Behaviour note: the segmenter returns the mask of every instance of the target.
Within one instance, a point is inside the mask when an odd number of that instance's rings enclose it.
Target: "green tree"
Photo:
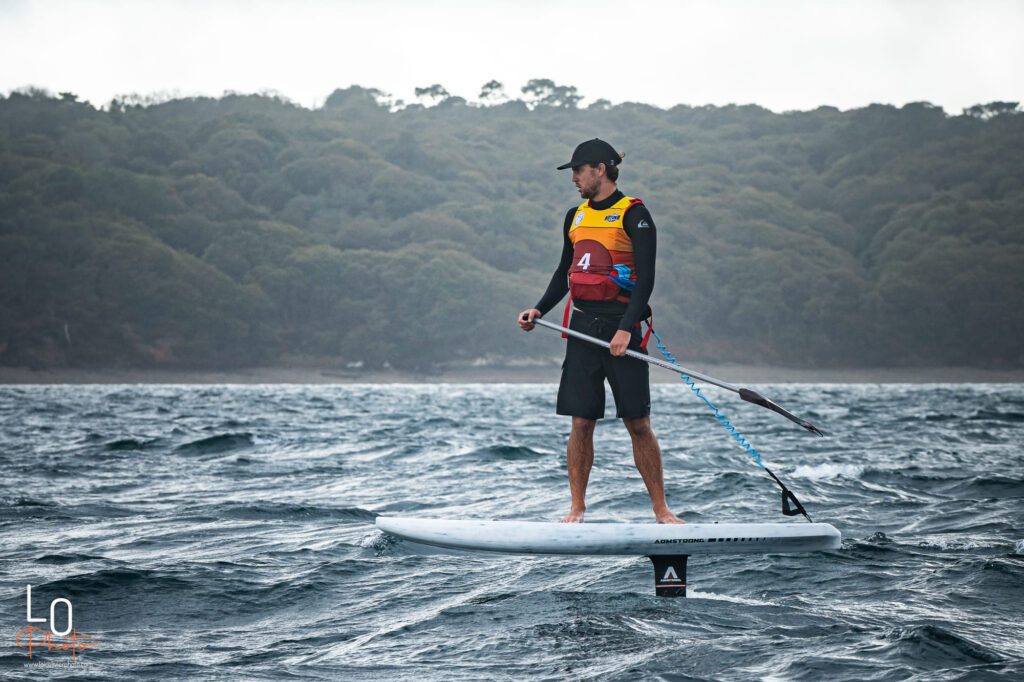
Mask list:
[[[529,96],[528,103],[534,106],[543,106],[559,108],[574,109],[582,98],[578,93],[575,86],[556,85],[551,79],[532,79],[520,89],[522,93]]]
[[[508,100],[503,84],[496,80],[491,80],[484,84],[478,97],[482,102],[493,104],[498,104]]]
[[[425,87],[415,87],[414,92],[415,96],[419,99],[427,102],[428,104],[435,105],[445,100],[450,97],[450,93],[440,84],[435,84]]]

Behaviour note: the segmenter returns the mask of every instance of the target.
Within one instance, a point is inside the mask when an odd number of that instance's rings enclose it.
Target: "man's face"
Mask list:
[[[576,186],[580,194],[581,198],[590,199],[597,195],[600,185],[600,178],[597,167],[587,164],[582,166],[572,168],[572,181]]]

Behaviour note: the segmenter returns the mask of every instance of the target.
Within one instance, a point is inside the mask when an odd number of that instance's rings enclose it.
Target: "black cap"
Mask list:
[[[598,138],[594,138],[578,145],[574,150],[571,161],[556,168],[562,170],[587,164],[596,165],[603,162],[606,166],[616,166],[621,162],[622,158],[610,144]]]

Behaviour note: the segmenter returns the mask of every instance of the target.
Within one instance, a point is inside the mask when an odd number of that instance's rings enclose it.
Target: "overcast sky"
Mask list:
[[[452,0],[423,1],[233,0],[0,0],[0,93],[32,84],[55,92],[72,91],[98,105],[125,93],[170,92],[185,95],[274,90],[304,106],[319,106],[334,89],[355,84],[378,88],[409,101],[415,87],[441,83],[452,93],[475,100],[483,83],[497,78],[512,95],[530,78],[548,78],[577,87],[588,100],[639,101],[656,105],[754,103],[779,111],[830,105],[846,109],[878,102],[897,104],[926,100],[955,113],[972,104],[997,100],[1024,100],[1024,0],[857,0],[706,0],[702,1]]]

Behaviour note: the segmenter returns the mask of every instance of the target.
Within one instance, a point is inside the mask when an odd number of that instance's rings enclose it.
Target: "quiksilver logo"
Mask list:
[[[641,219],[641,220],[638,224],[638,228],[642,229],[651,227],[650,226],[650,224],[645,220],[647,219]]]

